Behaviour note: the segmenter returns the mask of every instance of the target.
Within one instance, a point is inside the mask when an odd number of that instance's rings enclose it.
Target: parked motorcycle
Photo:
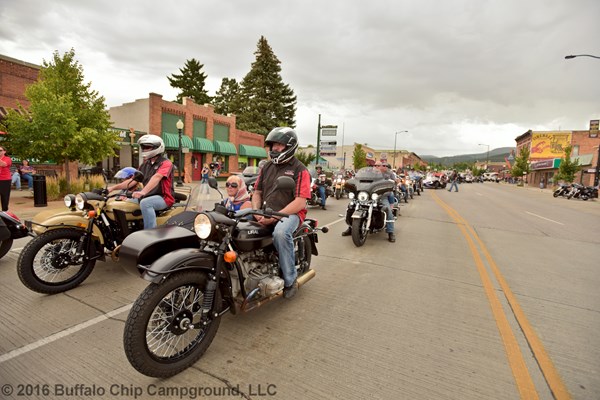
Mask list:
[[[64,199],[67,210],[58,212],[50,210],[39,213],[30,221],[26,221],[27,227],[37,235],[26,245],[20,254],[17,263],[17,272],[22,283],[28,288],[39,293],[52,294],[67,291],[81,284],[91,273],[97,260],[105,261],[105,253],[110,253],[113,260],[118,259],[119,248],[124,238],[132,232],[143,229],[143,220],[139,204],[125,200],[123,193],[108,194],[106,188],[74,195],[69,193]],[[157,224],[164,224],[168,219],[184,210],[185,204],[180,203],[157,214]],[[188,197],[184,194],[176,193],[176,201],[183,201]],[[138,171],[134,179],[138,182],[143,181],[143,175]]]
[[[594,187],[590,186],[586,186],[576,183],[574,183],[571,188],[567,195],[566,194],[567,199],[576,198],[586,201],[591,198],[595,198],[598,197],[598,189]]]
[[[569,194],[571,187],[571,185],[564,184],[560,184],[558,188],[553,192],[553,197],[556,197],[554,198],[561,196],[565,197]]]
[[[284,286],[276,251],[273,245],[272,226],[264,226],[254,221],[252,216],[284,217],[288,215],[267,209],[262,210],[244,209],[232,214],[217,202],[213,210],[196,213],[192,231],[175,225],[132,233],[124,240],[120,253],[120,263],[128,271],[150,282],[135,302],[127,318],[123,337],[125,353],[132,366],[142,374],[153,377],[167,377],[175,375],[194,364],[208,348],[217,332],[222,316],[228,312],[234,314],[249,311],[281,296]],[[303,285],[315,276],[315,271],[310,268],[312,255],[317,255],[317,231],[327,232],[327,228],[317,228],[317,220],[306,219],[293,235],[298,284]],[[276,190],[294,190],[295,184],[290,177],[279,177],[276,182]],[[218,191],[216,180],[211,178],[208,185]]]
[[[19,239],[28,236],[34,236],[32,232],[20,220],[16,215],[8,211],[0,211],[0,258],[4,257],[10,250],[15,239]]]
[[[369,233],[374,233],[383,230],[385,227],[387,216],[385,211],[381,202],[381,197],[386,193],[394,191],[395,181],[384,179],[378,168],[370,167],[366,167],[359,170],[354,178],[348,180],[345,186],[350,200],[346,215],[346,223],[352,227],[352,239],[355,246],[360,247],[365,243]],[[394,206],[392,212],[396,212]]]

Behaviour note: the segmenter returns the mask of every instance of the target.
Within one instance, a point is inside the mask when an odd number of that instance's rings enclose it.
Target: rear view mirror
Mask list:
[[[217,179],[213,177],[209,177],[208,180],[209,187],[214,189],[218,189],[218,184]]]

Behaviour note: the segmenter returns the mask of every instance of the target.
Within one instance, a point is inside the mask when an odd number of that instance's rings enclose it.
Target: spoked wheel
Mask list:
[[[83,254],[77,252],[83,231],[75,229],[56,229],[45,232],[28,242],[19,256],[17,263],[18,276],[23,284],[30,289],[39,293],[52,294],[63,292],[71,289],[82,283],[91,273],[95,264],[95,260],[83,261]]]
[[[353,242],[356,247],[360,247],[366,242],[368,231],[367,222],[367,218],[354,218],[352,222],[352,236]]]
[[[193,365],[206,351],[217,332],[220,322],[220,317],[201,321],[201,309],[205,296],[207,277],[206,273],[201,271],[185,271],[173,274],[160,284],[151,284],[141,294],[135,302],[127,318],[124,333],[124,347],[128,360],[135,369],[145,375],[153,377],[170,377]],[[213,301],[220,302],[220,297],[218,287]]]
[[[305,237],[300,237],[294,240],[294,254],[296,254],[296,258],[295,263],[298,269],[297,272],[298,276],[300,276],[307,272],[310,268],[311,261],[312,255],[312,250],[310,240],[308,237],[304,236]]]
[[[10,250],[12,246],[13,242],[13,240],[12,238],[8,238],[8,239],[0,241],[0,258],[4,257]]]

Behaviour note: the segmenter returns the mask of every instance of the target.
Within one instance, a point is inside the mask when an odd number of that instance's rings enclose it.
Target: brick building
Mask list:
[[[593,185],[595,168],[599,165],[598,161],[600,141],[597,126],[592,123],[589,130],[571,131],[528,131],[515,138],[518,156],[523,147],[529,149],[530,153],[529,161],[531,170],[527,180],[528,185],[538,187],[543,180],[545,186],[556,183],[553,178],[558,172],[561,160],[565,155],[564,150],[568,145],[572,146],[571,161],[579,160],[580,170],[576,175],[574,181],[586,185]]]
[[[264,147],[264,135],[243,131],[236,128],[236,115],[222,115],[215,113],[212,104],[198,105],[191,99],[185,98],[182,104],[164,100],[160,94],[150,93],[149,97],[108,109],[115,128],[123,139],[119,156],[105,161],[103,167],[112,170],[132,165],[137,166],[140,162],[136,142],[140,135],[147,133],[154,134],[162,137],[170,159],[178,166],[179,162],[179,137],[176,125],[180,119],[184,124],[182,135],[184,182],[200,181],[202,166],[218,160],[222,167],[222,171],[225,175],[229,173],[240,172],[247,166],[256,166],[261,159],[267,158],[267,153]]]
[[[19,104],[26,108],[29,106],[29,102],[25,96],[25,90],[28,85],[36,82],[40,70],[40,66],[8,57],[0,54],[0,119],[4,119],[9,109],[17,109]]]

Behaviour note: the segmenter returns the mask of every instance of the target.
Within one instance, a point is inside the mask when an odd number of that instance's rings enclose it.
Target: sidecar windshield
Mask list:
[[[215,207],[215,203],[218,203],[222,201],[222,197],[218,191],[209,187],[207,184],[200,184],[193,187],[189,195],[189,200],[186,204],[186,211],[194,211],[213,210]]]

